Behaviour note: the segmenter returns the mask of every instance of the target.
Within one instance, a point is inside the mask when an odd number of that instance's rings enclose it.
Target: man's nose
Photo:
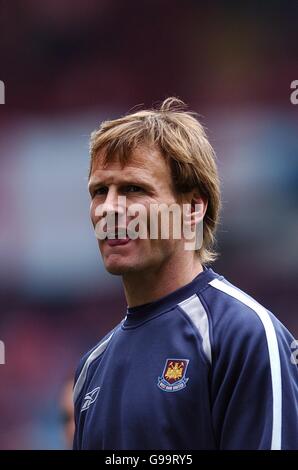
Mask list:
[[[118,208],[117,205],[117,193],[115,189],[111,188],[110,188],[102,205],[102,216],[105,217],[110,214],[117,213]]]
[[[101,216],[102,217],[106,217],[113,214],[120,215],[124,214],[125,208],[125,200],[124,202],[125,197],[121,196],[119,196],[117,191],[116,188],[109,188],[108,192],[105,199],[100,208],[98,208],[97,215]]]

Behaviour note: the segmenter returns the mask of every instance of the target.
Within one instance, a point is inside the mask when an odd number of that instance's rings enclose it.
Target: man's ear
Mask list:
[[[203,220],[204,217],[208,206],[208,201],[206,197],[202,196],[196,192],[195,191],[192,195],[191,200],[191,223],[192,225],[196,225]]]

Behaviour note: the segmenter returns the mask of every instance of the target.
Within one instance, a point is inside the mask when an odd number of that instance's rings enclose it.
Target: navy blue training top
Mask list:
[[[293,356],[293,337],[275,317],[256,301],[209,268],[200,273],[192,282],[155,302],[128,309],[126,318],[82,359],[77,371],[74,392],[76,429],[74,440],[74,449],[105,449],[114,450],[133,449],[166,450],[190,449],[298,449],[298,369]]]

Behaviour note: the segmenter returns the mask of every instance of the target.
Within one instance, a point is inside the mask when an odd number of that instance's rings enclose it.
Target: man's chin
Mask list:
[[[106,269],[108,273],[113,274],[111,275],[116,275],[120,276],[124,274],[125,274],[126,271],[125,268],[118,266],[105,266]]]
[[[126,265],[119,263],[106,263],[105,265],[105,269],[111,274],[120,276],[130,272],[135,271],[135,267],[134,266]]]

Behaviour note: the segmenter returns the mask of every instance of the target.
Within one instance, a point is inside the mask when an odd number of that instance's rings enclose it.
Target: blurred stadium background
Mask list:
[[[119,279],[107,275],[102,266],[88,215],[89,201],[87,191],[88,135],[103,119],[115,117],[139,104],[150,105],[170,95],[179,96],[200,114],[217,153],[222,180],[223,198],[222,222],[218,234],[220,259],[213,267],[273,311],[298,338],[297,298],[298,172],[298,107],[290,103],[290,83],[298,78],[297,1],[244,2],[212,2],[165,0],[136,1],[94,0],[29,0],[25,2],[0,0],[0,78],[6,84],[6,104],[0,107],[0,211],[1,221],[0,244],[0,337],[6,347],[6,365],[0,365],[0,449],[65,449],[59,405],[62,386],[75,369],[81,355],[124,316],[126,306]]]

